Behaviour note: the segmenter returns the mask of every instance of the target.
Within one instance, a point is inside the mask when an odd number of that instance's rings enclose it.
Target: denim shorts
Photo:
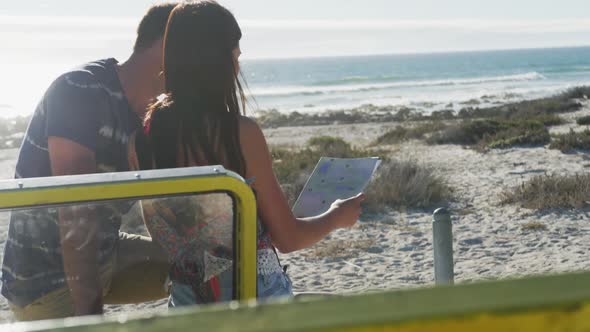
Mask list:
[[[292,284],[290,279],[287,274],[282,272],[265,275],[259,274],[257,278],[257,296],[258,300],[281,298],[288,298],[293,297]],[[193,290],[189,285],[173,282],[172,284],[171,293],[168,304],[171,308],[184,306],[188,306],[202,304],[195,297]],[[219,302],[228,302],[232,300],[232,275],[231,271],[227,271],[218,275],[220,287],[220,295]]]

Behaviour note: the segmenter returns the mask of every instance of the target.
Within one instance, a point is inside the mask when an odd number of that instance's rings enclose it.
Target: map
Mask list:
[[[306,184],[294,206],[293,211],[296,217],[301,218],[315,216],[326,212],[330,207],[332,203],[338,199],[344,199],[352,197],[364,191],[381,162],[380,158],[369,158],[347,159],[332,158],[322,157],[313,172]]]

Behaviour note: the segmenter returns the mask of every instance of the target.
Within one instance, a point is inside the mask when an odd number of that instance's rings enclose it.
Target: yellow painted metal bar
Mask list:
[[[166,179],[141,180],[133,181],[83,185],[64,185],[49,187],[0,191],[0,209],[13,209],[58,204],[66,204],[121,199],[140,199],[150,197],[159,197],[169,195],[174,195],[219,192],[227,192],[232,196],[236,204],[236,245],[238,257],[236,266],[238,270],[236,284],[238,288],[238,299],[243,300],[256,299],[256,202],[251,188],[239,179],[226,175],[210,176],[202,176]]]
[[[35,189],[36,188],[8,191],[0,191],[0,209],[9,209],[21,207],[93,201],[143,197],[193,193],[217,192],[224,191],[234,193],[237,197],[248,196],[248,192],[252,195],[250,187],[234,178],[226,176],[212,177],[182,178],[178,179],[126,182],[52,187]]]
[[[199,330],[213,332],[231,331],[252,332],[288,331],[323,332],[346,331],[372,332],[389,331],[412,332],[421,331],[444,332],[528,331],[532,332],[557,331],[590,331],[590,272],[561,275],[469,284],[450,287],[440,287],[368,294],[364,295],[327,298],[316,300],[288,302],[257,306],[243,305],[236,308],[229,306],[207,307],[173,312],[169,314],[132,319],[126,316],[123,324],[121,318],[78,320],[51,322],[46,325],[15,325],[10,328],[47,330],[70,332],[146,332]]]
[[[559,309],[517,313],[493,313],[449,319],[426,320],[400,324],[390,323],[375,325],[364,325],[348,328],[340,326],[335,328],[331,328],[327,326],[319,326],[311,328],[300,328],[296,322],[291,327],[289,321],[278,320],[272,325],[262,325],[257,329],[251,329],[249,324],[245,330],[230,322],[224,322],[222,317],[215,317],[221,319],[217,324],[206,323],[202,325],[202,320],[194,320],[192,327],[181,322],[163,325],[153,318],[149,320],[150,324],[143,323],[141,330],[138,325],[126,324],[95,324],[80,326],[51,326],[50,322],[38,324],[33,323],[26,326],[6,326],[15,329],[7,329],[7,331],[26,331],[83,332],[128,332],[143,331],[148,332],[171,331],[190,331],[194,330],[213,331],[253,331],[268,332],[272,331],[293,332],[448,332],[501,332],[508,331],[531,332],[583,332],[590,331],[590,305],[585,305],[575,310],[566,307]],[[252,320],[257,321],[253,313]]]
[[[590,305],[586,304],[580,307],[574,308],[566,306],[549,310],[543,310],[515,313],[484,313],[472,316],[450,319],[430,320],[413,322],[399,325],[395,324],[348,328],[328,329],[320,330],[327,332],[419,332],[427,331],[438,332],[489,332],[510,331],[533,332],[557,332],[561,331],[576,332],[590,331]]]

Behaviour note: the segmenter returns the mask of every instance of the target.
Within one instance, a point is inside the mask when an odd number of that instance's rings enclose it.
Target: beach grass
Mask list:
[[[271,147],[271,153],[273,160],[273,168],[276,176],[291,206],[294,204],[298,196],[321,157],[350,158],[380,157],[386,160],[386,152],[371,149],[355,148],[349,143],[338,137],[321,136],[310,138],[305,146],[301,148],[277,147]]]
[[[320,125],[365,123],[380,122],[393,122],[434,121],[499,118],[504,119],[527,118],[561,114],[580,110],[583,106],[582,100],[587,99],[590,94],[590,86],[580,86],[552,96],[538,99],[521,101],[490,107],[479,107],[470,102],[462,103],[465,107],[457,111],[450,109],[446,109],[434,111],[430,114],[423,114],[419,109],[405,106],[379,106],[370,104],[344,110],[327,110],[320,113],[311,113],[293,112],[287,113],[274,109],[256,111],[256,120],[264,128],[274,128],[290,126],[315,126]],[[544,121],[545,125],[550,125],[548,121]],[[556,120],[556,116],[549,119]]]
[[[576,123],[581,126],[585,126],[590,125],[590,116],[584,116],[577,119],[576,118]]]
[[[411,160],[397,160],[393,159],[383,163],[380,167],[375,178],[367,189],[366,193],[367,197],[365,204],[367,211],[372,212],[382,212],[388,208],[402,209],[411,208],[428,208],[437,205],[445,205],[452,201],[454,196],[452,188],[430,167]]]
[[[587,99],[590,94],[590,87],[583,86],[571,89],[551,97],[523,101],[485,108],[473,107],[465,107],[456,114],[452,109],[436,111],[429,115],[422,114],[415,109],[404,107],[366,105],[350,110],[330,111],[308,114],[294,112],[286,114],[275,110],[259,112],[257,120],[263,127],[302,126],[372,122],[395,122],[399,124],[373,141],[371,147],[398,144],[411,140],[423,140],[432,145],[449,144],[470,146],[481,152],[503,148],[544,146],[551,143],[550,147],[564,151],[590,148],[590,133],[573,133],[551,137],[548,128],[566,123],[558,114],[577,111],[583,107],[581,100]],[[299,162],[301,170],[309,168],[309,163],[319,159],[308,148],[296,153],[292,162]],[[297,182],[297,172],[291,172],[293,165],[278,168],[280,178],[290,177],[289,183]],[[339,154],[343,157],[350,157],[352,150],[344,148]],[[364,157],[358,149],[351,157]],[[283,151],[277,151],[277,157],[282,160]],[[283,174],[283,170],[287,171],[291,175]]]
[[[576,150],[590,150],[590,130],[586,129],[580,132],[577,132],[572,129],[567,133],[554,135],[551,143],[548,148],[560,150],[565,153],[572,152]]]
[[[551,97],[524,101],[498,106],[486,108],[465,108],[458,113],[458,117],[463,119],[472,118],[488,118],[493,117],[516,118],[524,118],[548,114],[559,114],[577,111],[583,106],[579,100],[570,98],[571,94],[567,92]]]
[[[346,110],[327,110],[320,113],[301,113],[296,111],[287,113],[275,109],[265,110],[260,110],[256,112],[256,120],[259,125],[264,128],[274,128],[294,126],[310,126],[340,124],[370,123],[373,122],[401,122],[421,118],[421,114],[415,109],[405,107],[391,106],[377,106],[369,104]]]
[[[546,126],[553,125],[562,121],[554,116],[544,115],[543,116],[530,118],[516,118],[508,119],[500,118],[477,120],[464,120],[432,135],[427,141],[430,144],[452,144],[476,146],[479,150],[483,150],[493,148],[505,148],[517,146],[535,146],[548,144],[550,141],[550,136]]]
[[[455,116],[451,110],[437,112],[422,118],[429,120],[415,125],[399,125],[377,139],[373,145],[397,144],[412,139],[421,139],[430,144],[451,144],[471,146],[482,152],[491,149],[534,146],[543,146],[551,142],[551,137],[547,128],[566,123],[558,114],[579,110],[584,105],[578,100],[590,93],[590,87],[580,87],[551,97],[513,103],[505,105],[486,108],[464,108]]]
[[[407,127],[399,125],[379,137],[373,142],[372,146],[397,144],[414,139],[424,139],[428,135],[445,129],[449,126],[443,121],[437,120],[439,121],[431,120],[433,121],[424,122],[412,127]]]
[[[305,146],[297,149],[282,147],[275,147],[271,149],[274,171],[290,204],[293,205],[320,158],[326,156],[338,158],[349,158],[382,157],[383,163],[379,168],[375,177],[366,191],[367,198],[364,204],[368,212],[380,212],[390,208],[424,208],[450,201],[452,197],[452,191],[440,177],[436,175],[434,169],[410,160],[389,160],[387,152],[370,148],[355,148],[341,138],[325,136],[310,138]]]
[[[577,174],[575,175],[542,175],[536,176],[516,187],[502,192],[500,196],[502,204],[518,204],[525,208],[537,210],[558,209],[578,209],[586,207],[590,202],[590,174]]]
[[[501,131],[496,134],[484,138],[482,142],[484,149],[490,148],[491,149],[529,146],[542,146],[548,144],[550,141],[550,135],[547,129],[543,126],[538,127],[534,126],[515,126]]]
[[[531,232],[536,231],[544,231],[548,229],[548,227],[543,223],[536,221],[529,221],[531,222],[524,223],[521,227],[522,230],[525,231]]]

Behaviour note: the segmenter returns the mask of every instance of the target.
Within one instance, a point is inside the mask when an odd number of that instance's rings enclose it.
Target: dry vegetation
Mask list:
[[[379,107],[371,105],[362,106],[356,109],[340,111],[328,111],[323,113],[305,114],[295,112],[286,114],[273,110],[260,112],[257,120],[265,127],[317,125],[340,123],[389,122],[395,121],[400,124],[374,141],[373,146],[397,144],[410,140],[424,140],[430,144],[453,144],[470,146],[482,151],[493,149],[514,147],[545,146],[552,140],[547,128],[565,123],[559,114],[581,110],[583,104],[579,101],[590,95],[590,87],[579,87],[551,97],[486,108],[468,107],[461,109],[456,115],[454,110],[436,111],[429,115],[424,115],[413,108]]]
[[[367,196],[366,205],[368,211],[379,212],[388,208],[423,208],[430,207],[436,204],[444,204],[452,199],[452,191],[440,177],[436,176],[434,171],[430,168],[411,161],[388,160],[385,152],[379,150],[355,148],[340,138],[328,137],[317,137],[311,139],[306,146],[300,149],[273,148],[274,170],[291,205],[295,202],[306,181],[311,174],[321,156],[340,158],[381,157],[384,161],[366,192]]]
[[[347,158],[378,157],[385,158],[385,153],[377,150],[359,149],[355,149],[348,143],[342,139],[328,136],[311,138],[303,149],[293,149],[281,147],[276,147],[271,149],[274,172],[282,186],[290,205],[293,205],[298,196],[312,172],[321,157]]]
[[[436,122],[452,120],[478,119],[491,118],[509,119],[538,117],[548,114],[557,114],[578,111],[583,106],[577,99],[584,99],[590,96],[590,87],[578,87],[552,97],[520,102],[499,106],[483,108],[468,106],[474,104],[469,102],[465,103],[466,107],[457,112],[451,109],[436,111],[429,115],[425,115],[418,109],[401,106],[388,106],[364,105],[356,108],[345,110],[329,110],[319,113],[303,113],[297,112],[285,113],[275,109],[258,111],[256,115],[257,122],[264,128],[273,128],[289,126],[308,126],[338,124],[352,124],[376,122],[401,122],[432,121]]]
[[[443,179],[436,175],[433,169],[429,167],[410,160],[391,160],[382,164],[374,180],[366,192],[367,197],[366,204],[368,211],[375,212],[381,212],[385,207],[396,208],[428,208],[437,205],[444,205],[453,200],[453,192]]]
[[[553,139],[548,148],[557,149],[565,153],[571,152],[577,150],[590,150],[590,130],[586,129],[581,132],[576,132],[573,130],[571,128],[569,133],[554,135]]]
[[[556,114],[575,111],[581,108],[581,103],[572,99],[577,93],[569,92],[554,97],[516,103],[503,106],[483,109],[475,108],[468,108],[461,110],[457,116],[453,117],[448,114],[444,116],[438,114],[428,122],[411,127],[399,126],[385,134],[376,140],[375,145],[399,143],[411,139],[425,139],[428,144],[452,144],[472,146],[481,151],[489,149],[525,146],[542,146],[547,144],[552,140],[547,127],[563,124],[564,120]]]
[[[585,116],[578,118],[576,121],[577,124],[581,126],[585,126],[590,125],[590,116]]]
[[[505,148],[515,146],[527,146],[544,145],[550,142],[550,136],[546,126],[560,123],[560,119],[554,116],[544,116],[539,118],[523,119],[525,118],[511,119],[494,119],[472,120],[465,120],[440,132],[434,134],[427,142],[431,144],[450,144],[469,145],[478,147],[482,150],[490,148]]]
[[[421,114],[414,109],[404,107],[388,106],[364,105],[353,109],[345,110],[329,110],[319,113],[301,113],[297,112],[285,113],[275,109],[267,110],[261,110],[256,113],[256,121],[264,128],[274,128],[292,126],[309,126],[339,124],[352,124],[378,122],[397,122],[413,120],[422,118]]]
[[[526,232],[537,231],[543,231],[547,230],[547,226],[540,222],[533,221],[525,223],[524,223],[521,227],[522,230]]]
[[[568,209],[578,209],[586,207],[590,204],[590,174],[579,174],[570,176],[558,175],[542,175],[534,177],[528,181],[515,188],[505,191],[501,195],[501,200],[502,204],[518,204],[525,208],[538,210],[555,209],[563,208]]]
[[[447,128],[447,124],[442,121],[428,121],[430,122],[421,123],[413,127],[405,127],[400,125],[376,139],[373,145],[385,145],[402,143],[403,142],[414,139],[423,139],[427,137],[431,134]]]
[[[562,119],[555,115],[546,114],[528,118],[498,118],[473,120],[469,119],[453,123],[432,121],[412,127],[399,126],[383,135],[376,140],[374,145],[395,144],[412,139],[425,139],[428,144],[452,144],[473,146],[481,150],[493,148],[506,148],[516,146],[535,146],[548,144],[551,138],[547,127],[564,123]]]

